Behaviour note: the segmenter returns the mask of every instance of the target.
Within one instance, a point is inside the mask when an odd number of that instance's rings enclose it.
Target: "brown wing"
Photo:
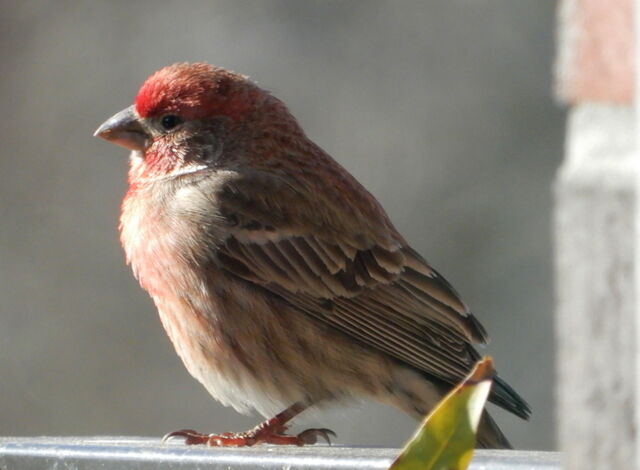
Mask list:
[[[216,196],[222,213],[230,223],[230,235],[219,249],[218,260],[223,268],[248,281],[261,285],[304,313],[312,316],[367,344],[415,367],[449,382],[456,382],[466,375],[478,356],[470,342],[486,342],[486,333],[450,285],[396,234],[381,208],[376,204],[380,221],[358,220],[363,214],[354,214],[341,223],[340,211],[331,212],[331,207],[317,195],[308,198],[279,180],[265,175],[245,177],[227,183]]]

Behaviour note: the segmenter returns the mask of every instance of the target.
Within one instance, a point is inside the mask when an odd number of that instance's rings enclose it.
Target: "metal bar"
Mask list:
[[[398,453],[399,449],[329,446],[319,445],[301,448],[291,447],[260,446],[253,448],[209,448],[201,446],[187,446],[177,442],[162,444],[158,439],[131,437],[0,437],[0,470],[45,470],[61,468],[79,470],[109,470],[132,469],[138,470],[175,469],[187,470],[204,468],[226,470],[285,469],[289,470],[338,469],[387,469]],[[559,453],[530,451],[501,451],[477,450],[470,466],[470,470],[557,470],[561,467]]]

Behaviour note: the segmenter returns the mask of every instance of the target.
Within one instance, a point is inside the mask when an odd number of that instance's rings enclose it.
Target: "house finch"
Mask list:
[[[254,408],[266,417],[285,409],[249,432],[208,435],[185,429],[168,435],[185,437],[187,443],[206,443],[210,445],[305,444],[332,433],[326,429],[309,429],[297,435],[286,435],[288,421],[310,406],[363,395],[397,407],[419,420],[470,370],[479,356],[471,343],[486,343],[486,332],[448,282],[405,242],[375,198],[332,158],[308,138],[282,102],[241,75],[203,63],[181,64],[160,69],[144,82],[132,106],[108,119],[95,134],[131,150],[128,190],[123,202],[120,223],[121,241],[134,274],[154,300],[163,325],[187,369],[217,400],[244,413]],[[489,400],[525,419],[531,410],[512,388],[497,377]],[[485,447],[509,447],[509,443],[486,411],[478,432],[478,444]]]

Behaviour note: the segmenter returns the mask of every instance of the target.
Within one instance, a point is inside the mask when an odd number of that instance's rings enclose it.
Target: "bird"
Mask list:
[[[151,296],[171,342],[190,374],[218,401],[243,413],[258,412],[268,419],[249,431],[207,434],[188,429],[171,432],[165,438],[183,438],[185,443],[215,446],[248,446],[256,444],[306,445],[335,435],[327,428],[308,429],[296,435],[287,433],[291,420],[305,410],[365,397],[394,406],[420,421],[471,370],[480,356],[474,345],[488,342],[486,331],[454,289],[398,232],[380,203],[348,171],[309,138],[283,102],[245,76],[207,63],[174,63],[155,72],[144,81],[132,105],[103,122],[94,135],[130,150],[127,191],[122,202],[119,229],[126,260],[143,289]],[[529,419],[531,408],[509,384],[496,375],[489,400],[523,419]],[[511,444],[485,410],[477,434],[478,447],[511,448]]]

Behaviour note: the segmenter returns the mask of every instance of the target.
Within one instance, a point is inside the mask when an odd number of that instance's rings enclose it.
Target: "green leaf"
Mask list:
[[[495,372],[492,359],[487,357],[479,361],[466,379],[452,390],[433,410],[425,419],[422,425],[388,470],[463,470],[467,468],[471,460],[475,446],[477,429],[492,382]]]

